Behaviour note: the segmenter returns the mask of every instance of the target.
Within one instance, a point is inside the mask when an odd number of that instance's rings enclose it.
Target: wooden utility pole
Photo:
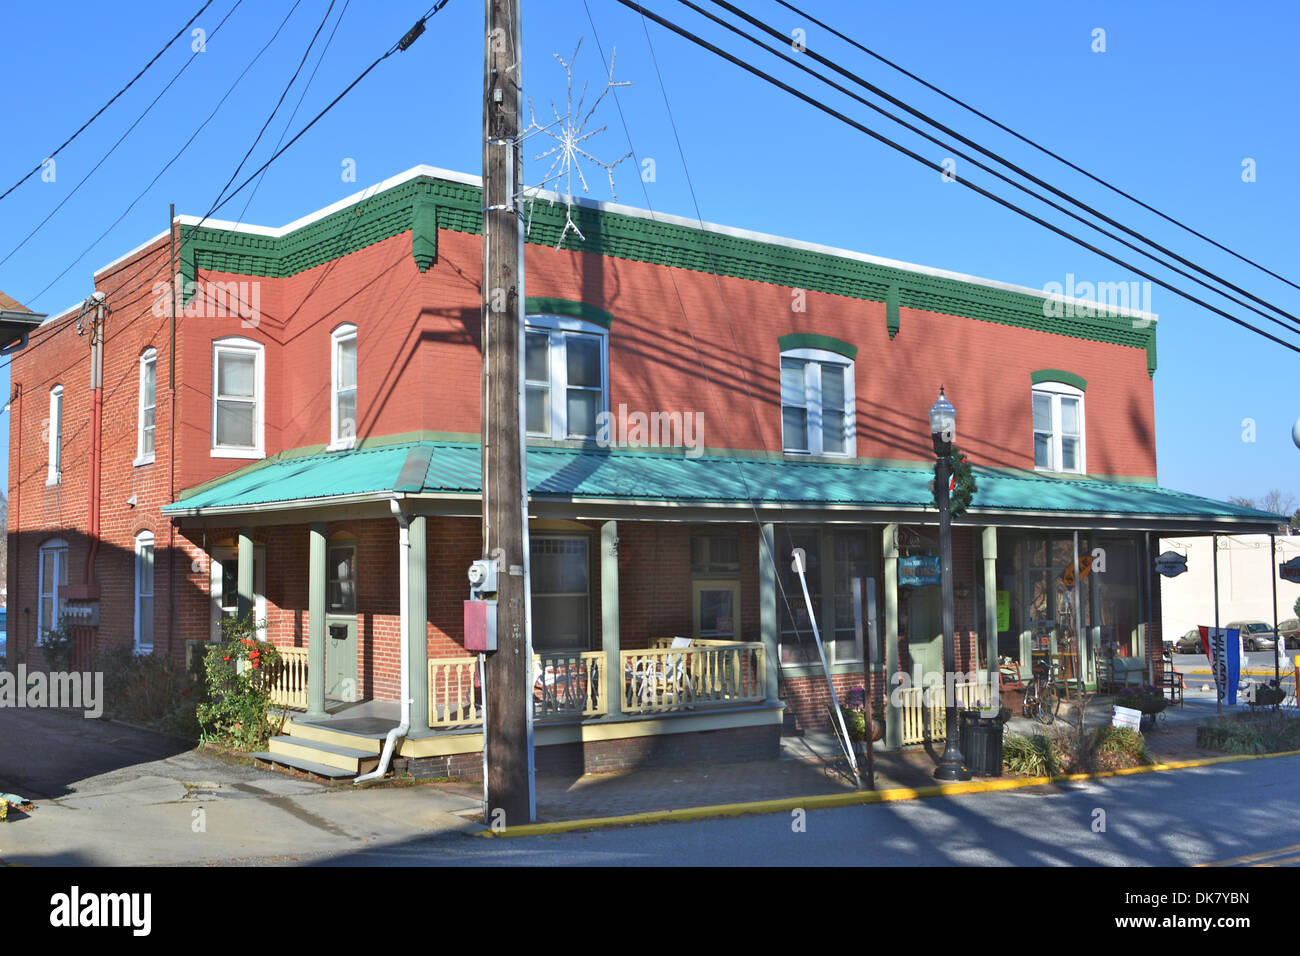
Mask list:
[[[495,827],[519,825],[531,821],[530,649],[527,638],[525,491],[520,421],[523,287],[521,215],[516,203],[521,179],[519,136],[521,120],[519,0],[486,0],[483,177],[482,410],[483,556],[496,559],[498,573],[497,650],[486,659],[485,757],[487,781],[487,823]]]

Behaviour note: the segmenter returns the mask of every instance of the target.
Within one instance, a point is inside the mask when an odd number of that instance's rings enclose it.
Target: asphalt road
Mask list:
[[[1300,757],[1280,758],[1010,791],[807,812],[799,829],[799,815],[788,813],[598,830],[538,837],[494,838],[456,836],[378,847],[324,861],[327,865],[692,866],[1185,866],[1210,863],[1230,864],[1245,856],[1284,866],[1300,864],[1300,814],[1296,813],[1300,783]]]

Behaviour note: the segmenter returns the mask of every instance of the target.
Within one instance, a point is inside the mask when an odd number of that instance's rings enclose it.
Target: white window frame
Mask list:
[[[141,638],[141,624],[144,618],[141,607],[143,598],[149,598],[151,611],[151,623],[156,623],[156,613],[152,613],[155,590],[155,539],[152,532],[145,530],[137,534],[135,538],[134,593],[134,648],[136,654],[151,654],[154,649],[151,629],[151,639],[148,645],[143,644]],[[142,588],[142,570],[147,549],[150,569],[150,579],[148,593]]]
[[[133,463],[135,467],[154,463],[156,455],[157,433],[157,356],[155,348],[149,347],[140,356],[137,443],[137,455]],[[146,377],[149,373],[152,368],[154,384],[154,423],[152,427],[154,442],[154,450],[145,452],[145,413],[148,407],[145,403],[145,391]]]
[[[52,630],[58,626],[61,615],[63,601],[61,591],[64,586],[59,580],[66,575],[69,547],[65,540],[56,538],[43,543],[38,550],[38,604],[37,635],[39,640],[46,632]],[[52,552],[55,556],[54,579],[51,583],[45,580],[45,555]],[[51,599],[53,621],[46,621],[43,614],[44,600],[47,596]]]
[[[210,613],[210,628],[209,641],[219,643],[222,638],[220,623],[223,615],[223,567],[228,562],[233,562],[237,569],[238,549],[234,545],[214,546],[210,551],[209,566]],[[266,583],[266,550],[264,545],[254,544],[254,594],[253,615],[256,622],[265,622],[267,618]]]
[[[854,371],[854,360],[838,353],[823,349],[797,348],[780,352],[780,360],[790,359],[804,361],[811,364],[805,366],[805,384],[804,405],[791,407],[803,407],[807,413],[805,428],[808,440],[807,449],[794,449],[787,446],[784,425],[784,397],[781,393],[782,365],[778,362],[778,401],[781,408],[782,447],[784,454],[816,457],[853,458],[856,452],[856,422],[855,418],[856,398]],[[821,385],[821,368],[825,363],[844,367],[845,413],[845,450],[841,452],[830,452],[823,449],[822,420],[823,407]]]
[[[210,457],[218,458],[260,459],[265,457],[264,434],[265,406],[265,365],[263,344],[250,339],[239,337],[229,337],[213,341],[212,358],[212,396]],[[250,446],[217,445],[218,380],[218,365],[221,353],[252,353],[255,357],[254,435],[255,444]]]
[[[64,392],[62,384],[51,387],[50,391],[49,412],[47,434],[49,448],[47,478],[47,486],[57,485],[61,482],[62,466],[61,458],[63,431],[63,403]]]
[[[356,357],[357,371],[356,381],[347,390],[339,386],[340,356],[342,344],[350,339],[355,344],[357,340],[357,327],[351,324],[344,324],[335,329],[331,335],[331,380],[330,397],[331,419],[330,441],[327,450],[349,449],[355,446],[357,421],[353,419],[353,430],[351,435],[341,435],[340,430],[341,423],[338,414],[340,393],[351,390],[354,398],[354,415],[359,416],[360,409],[356,401],[359,388],[359,349]]]
[[[525,332],[549,332],[549,351],[550,428],[548,433],[528,431],[526,437],[559,440],[569,439],[587,441],[594,440],[599,431],[599,425],[591,436],[571,436],[568,429],[567,414],[567,363],[566,336],[574,332],[598,337],[600,343],[602,388],[597,415],[609,412],[610,394],[608,348],[608,330],[598,325],[576,318],[540,314],[526,316]],[[525,384],[522,413],[526,427],[526,398],[527,388]],[[526,361],[526,346],[520,356],[521,367]],[[556,402],[557,394],[563,398]]]
[[[1086,425],[1084,393],[1080,388],[1058,382],[1043,382],[1033,384],[1032,395],[1046,395],[1051,401],[1050,466],[1038,466],[1036,455],[1036,438],[1039,432],[1033,421],[1032,396],[1031,401],[1031,426],[1034,436],[1034,443],[1035,471],[1047,473],[1068,474],[1086,474]],[[1061,397],[1071,397],[1078,399],[1079,438],[1078,467],[1074,469],[1062,468],[1062,426]]]

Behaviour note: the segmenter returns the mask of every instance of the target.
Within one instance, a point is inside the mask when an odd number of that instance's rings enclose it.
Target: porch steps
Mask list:
[[[292,719],[286,727],[287,735],[305,743],[327,743],[376,755],[380,754],[386,737],[386,733],[364,735],[347,731],[337,730]]]
[[[250,755],[271,765],[287,767],[329,779],[342,779],[349,778],[358,775],[351,771],[281,754],[266,752],[255,752]]]
[[[279,736],[270,739],[269,754],[279,763],[282,756],[338,769],[341,775],[360,775],[375,769],[379,761],[379,754],[326,741],[310,740],[289,736]]]

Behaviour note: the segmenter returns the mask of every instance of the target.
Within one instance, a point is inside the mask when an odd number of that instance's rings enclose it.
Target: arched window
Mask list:
[[[136,653],[152,653],[154,642],[154,535],[148,530],[139,532],[135,539],[135,620],[134,641]]]
[[[156,388],[156,350],[151,346],[143,352],[140,358],[138,412],[138,431],[137,454],[134,464],[138,466],[155,462]]]
[[[1035,470],[1082,474],[1086,473],[1084,412],[1084,393],[1082,389],[1062,382],[1042,381],[1034,384],[1032,390]]]
[[[782,442],[784,452],[823,456],[851,457],[856,450],[854,411],[854,364],[851,358],[825,349],[795,348],[781,351]]]
[[[331,338],[331,449],[350,448],[355,444],[357,429],[357,330],[355,325],[345,324],[335,329]]]
[[[68,543],[62,539],[51,539],[40,546],[38,556],[38,610],[37,631],[38,637],[42,637],[48,632],[57,628],[62,612],[65,591],[68,584]]]
[[[595,439],[598,429],[597,417],[608,409],[608,334],[606,329],[585,320],[555,315],[530,315],[526,317],[525,350],[526,406],[526,428],[529,436],[557,439]]]
[[[251,458],[264,457],[264,349],[260,343],[244,338],[234,337],[213,341],[213,366],[212,457]]]

